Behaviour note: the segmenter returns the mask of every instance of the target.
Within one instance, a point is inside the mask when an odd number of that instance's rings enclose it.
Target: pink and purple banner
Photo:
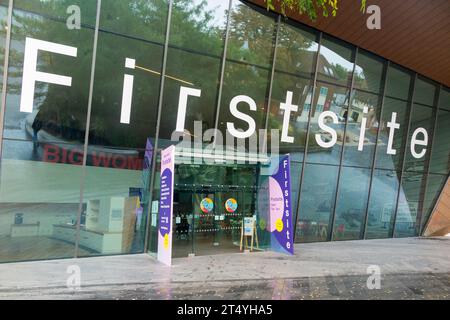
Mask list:
[[[292,209],[291,195],[290,156],[287,155],[281,158],[281,159],[276,173],[269,177],[269,210],[270,220],[271,244],[272,250],[280,252],[286,252],[290,254],[294,254],[293,236]]]
[[[175,146],[171,146],[161,152],[161,171],[160,194],[159,222],[158,239],[158,260],[166,265],[171,266],[172,254],[172,230],[173,208],[174,179],[175,159]]]

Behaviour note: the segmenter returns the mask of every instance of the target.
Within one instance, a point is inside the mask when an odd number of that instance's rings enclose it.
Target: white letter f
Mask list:
[[[53,84],[57,84],[70,87],[72,84],[72,77],[64,76],[41,72],[37,71],[37,63],[38,51],[42,50],[54,53],[75,57],[77,56],[77,48],[31,38],[26,38],[22,86],[20,109],[21,112],[31,113],[33,110],[33,105],[35,89],[35,83],[38,81]]]

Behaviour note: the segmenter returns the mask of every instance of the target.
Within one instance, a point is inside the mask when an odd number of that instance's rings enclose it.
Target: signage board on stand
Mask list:
[[[172,236],[173,226],[172,227],[173,214],[174,178],[175,160],[175,146],[171,146],[161,152],[161,172],[160,195],[159,225],[158,232],[158,261],[170,266],[172,258]]]

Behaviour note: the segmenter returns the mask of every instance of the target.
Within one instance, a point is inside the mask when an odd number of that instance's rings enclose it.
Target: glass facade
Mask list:
[[[194,159],[194,164],[180,162],[176,169],[174,257],[236,249],[223,243],[236,244],[242,217],[261,214],[257,198],[260,165],[249,160],[252,154],[265,155],[268,147],[276,141],[279,145],[278,154],[290,154],[296,242],[332,241],[417,236],[422,234],[436,200],[449,174],[450,162],[450,89],[364,50],[239,0],[158,0],[36,1],[14,0],[11,9],[8,1],[0,0],[0,84],[3,90],[0,123],[0,262],[155,252],[159,190],[160,151],[170,145],[188,141],[187,150],[212,145],[212,161]],[[206,197],[216,204],[215,210],[202,216],[195,213]],[[223,203],[232,197],[240,204],[234,213],[224,211]],[[231,128],[235,129],[237,150],[230,150],[226,141]],[[267,240],[260,220],[259,240],[262,248]],[[233,155],[231,161],[218,161],[218,154]],[[251,132],[269,132],[265,140]],[[240,151],[249,158],[241,163],[237,158]]]

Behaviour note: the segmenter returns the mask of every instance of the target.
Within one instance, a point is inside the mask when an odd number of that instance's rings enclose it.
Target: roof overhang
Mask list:
[[[319,17],[316,22],[311,21],[306,15],[300,15],[295,12],[286,12],[288,18],[293,19],[379,55],[438,82],[450,87],[450,0],[435,0],[431,1],[415,0],[404,1],[400,0],[367,0],[367,6],[376,5],[381,8],[381,30],[368,30],[367,21],[370,15],[361,13],[359,1],[340,0],[338,13],[336,17]],[[247,0],[265,8],[265,0]],[[278,5],[275,10],[280,12]]]

